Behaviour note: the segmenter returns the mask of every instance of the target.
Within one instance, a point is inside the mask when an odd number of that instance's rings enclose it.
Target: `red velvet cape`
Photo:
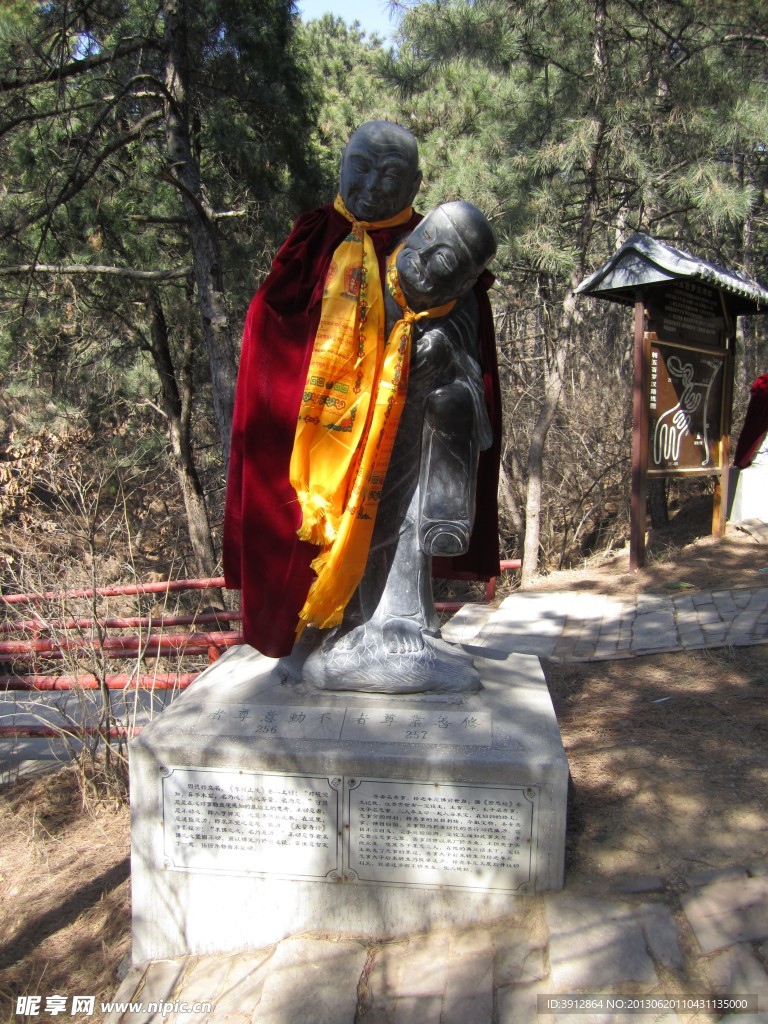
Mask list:
[[[755,455],[760,447],[768,429],[768,374],[763,374],[755,380],[750,390],[750,399],[734,456],[734,465],[739,468],[744,469],[750,465]]]
[[[314,576],[310,564],[319,549],[296,536],[302,516],[288,476],[297,418],[320,312],[323,286],[332,254],[348,232],[350,223],[329,204],[299,217],[273,263],[273,268],[251,302],[245,324],[235,402],[224,526],[223,561],[227,588],[242,589],[242,625],[245,642],[272,658],[290,654],[299,614]],[[481,455],[475,529],[468,554],[458,559],[435,559],[435,574],[451,576],[468,574],[486,579],[498,573],[498,532],[496,500],[500,446],[500,404],[495,342],[487,288],[493,278],[486,274],[482,289],[479,285],[482,358],[486,392],[494,433],[494,447]],[[416,213],[406,225],[371,232],[384,282],[384,262],[399,240],[422,219]]]

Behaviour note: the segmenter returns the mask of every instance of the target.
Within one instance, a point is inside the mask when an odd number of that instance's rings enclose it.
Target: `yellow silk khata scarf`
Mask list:
[[[365,229],[403,223],[411,217],[411,209],[384,223],[368,224],[353,221],[338,196],[334,207],[352,220],[352,231],[333,254],[324,290],[320,318],[298,420],[289,475],[302,509],[303,521],[297,536],[322,548],[311,564],[316,576],[300,614],[299,636],[306,625],[329,628],[341,623],[343,612],[364,573],[378,505],[406,395],[413,323],[421,318],[444,316],[453,308],[454,302],[417,314],[409,309],[397,282],[396,249],[387,262],[387,285],[404,313],[384,342],[385,308],[375,252]]]

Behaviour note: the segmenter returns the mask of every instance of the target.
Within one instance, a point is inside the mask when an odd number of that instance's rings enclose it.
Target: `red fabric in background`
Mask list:
[[[224,525],[224,575],[228,588],[241,589],[244,641],[272,658],[290,654],[299,614],[314,575],[309,565],[319,549],[295,536],[302,517],[288,478],[299,407],[320,313],[323,286],[331,256],[350,229],[350,223],[329,204],[299,217],[273,263],[273,268],[252,301],[245,324],[236,395]],[[469,554],[456,561],[483,578],[498,573],[498,532],[496,499],[500,445],[500,409],[498,375],[490,306],[486,290],[493,278],[486,274],[481,298],[481,334],[487,395],[495,437],[493,450],[483,453],[476,528]],[[380,265],[381,281],[385,281],[384,262],[399,240],[422,219],[416,213],[406,225],[370,232]],[[441,559],[435,571],[450,576],[450,560]]]
[[[763,374],[755,380],[750,390],[750,399],[741,433],[736,448],[734,456],[734,465],[739,468],[744,469],[750,465],[768,430],[768,374]]]

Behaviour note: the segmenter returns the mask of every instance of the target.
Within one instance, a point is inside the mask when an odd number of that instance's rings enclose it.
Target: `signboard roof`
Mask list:
[[[688,279],[702,282],[727,294],[731,311],[737,315],[768,313],[768,290],[746,275],[726,269],[697,258],[682,250],[638,232],[632,235],[608,261],[577,287],[576,294],[589,295],[630,305],[636,302],[637,290]]]

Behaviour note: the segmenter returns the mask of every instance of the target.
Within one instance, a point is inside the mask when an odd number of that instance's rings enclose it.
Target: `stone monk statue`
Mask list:
[[[245,641],[273,658],[288,656],[305,624],[309,625],[288,664],[324,658],[331,635],[340,654],[356,644],[355,629],[370,621],[380,649],[424,659],[428,637],[438,636],[427,563],[442,574],[488,578],[499,571],[495,499],[498,468],[498,381],[486,276],[471,290],[482,264],[464,207],[434,211],[424,236],[412,234],[421,219],[411,206],[422,179],[414,136],[394,123],[376,121],[363,125],[352,135],[342,157],[339,195],[334,203],[301,216],[274,261],[273,268],[251,304],[245,328],[236,402],[225,520],[224,558],[227,586],[242,588],[243,629]],[[345,519],[365,522],[370,500],[378,506],[371,535],[355,530],[347,554],[367,548],[366,564],[335,622],[316,623],[306,610],[320,555],[327,555],[345,503],[337,498],[360,469],[360,430],[369,432],[376,416],[385,416],[387,444],[370,448],[363,504]],[[453,294],[471,288],[449,312],[422,322],[421,314],[434,311],[439,289],[419,284],[416,257],[429,249],[432,231],[439,228],[454,244],[433,249],[435,260],[457,278],[443,282]],[[388,273],[403,277],[402,295],[417,325],[407,360],[396,357],[380,372],[382,341],[402,319],[402,310],[385,285]],[[302,466],[317,449],[333,501],[316,489],[311,496],[301,481]],[[423,524],[413,562],[413,530],[400,537],[402,508],[387,495],[409,489],[409,519]],[[400,435],[417,436],[420,452],[423,432],[433,453],[450,452],[449,461],[405,455]],[[494,443],[480,455],[478,511],[472,532],[473,463],[491,435]],[[403,428],[392,430],[387,394],[406,397],[396,413]],[[334,572],[350,587],[352,558],[344,556]],[[345,344],[356,355],[345,371],[334,364]],[[403,249],[388,272],[387,261],[406,234],[414,243]],[[328,437],[347,446],[339,470]],[[395,479],[401,463],[410,467],[408,481],[399,489]],[[463,498],[439,483],[463,481]],[[383,603],[401,605],[398,613],[385,617]],[[381,606],[380,625],[373,625],[369,609]],[[457,477],[448,464],[455,456],[462,468]],[[416,604],[405,600],[406,589],[419,595]],[[457,252],[463,265],[449,266]],[[448,427],[441,414],[451,408]],[[463,429],[472,421],[476,435]]]
[[[317,558],[318,580],[311,589],[302,617],[315,627],[333,627],[334,621],[318,613],[315,589],[341,590],[342,620],[328,633],[310,631],[283,666],[284,676],[329,689],[371,690],[396,693],[476,688],[479,679],[468,655],[441,641],[431,586],[432,556],[453,556],[467,553],[474,519],[477,471],[480,452],[492,448],[493,433],[487,409],[480,361],[478,301],[472,289],[497,249],[492,230],[480,211],[467,202],[446,203],[429,213],[391,256],[385,294],[387,349],[399,338],[398,326],[408,320],[413,324],[403,405],[381,487],[370,510],[375,518],[363,566],[355,570],[355,551],[332,554],[329,566]],[[364,504],[356,499],[354,486],[345,491],[356,515]],[[355,589],[351,595],[343,590],[346,571]]]

